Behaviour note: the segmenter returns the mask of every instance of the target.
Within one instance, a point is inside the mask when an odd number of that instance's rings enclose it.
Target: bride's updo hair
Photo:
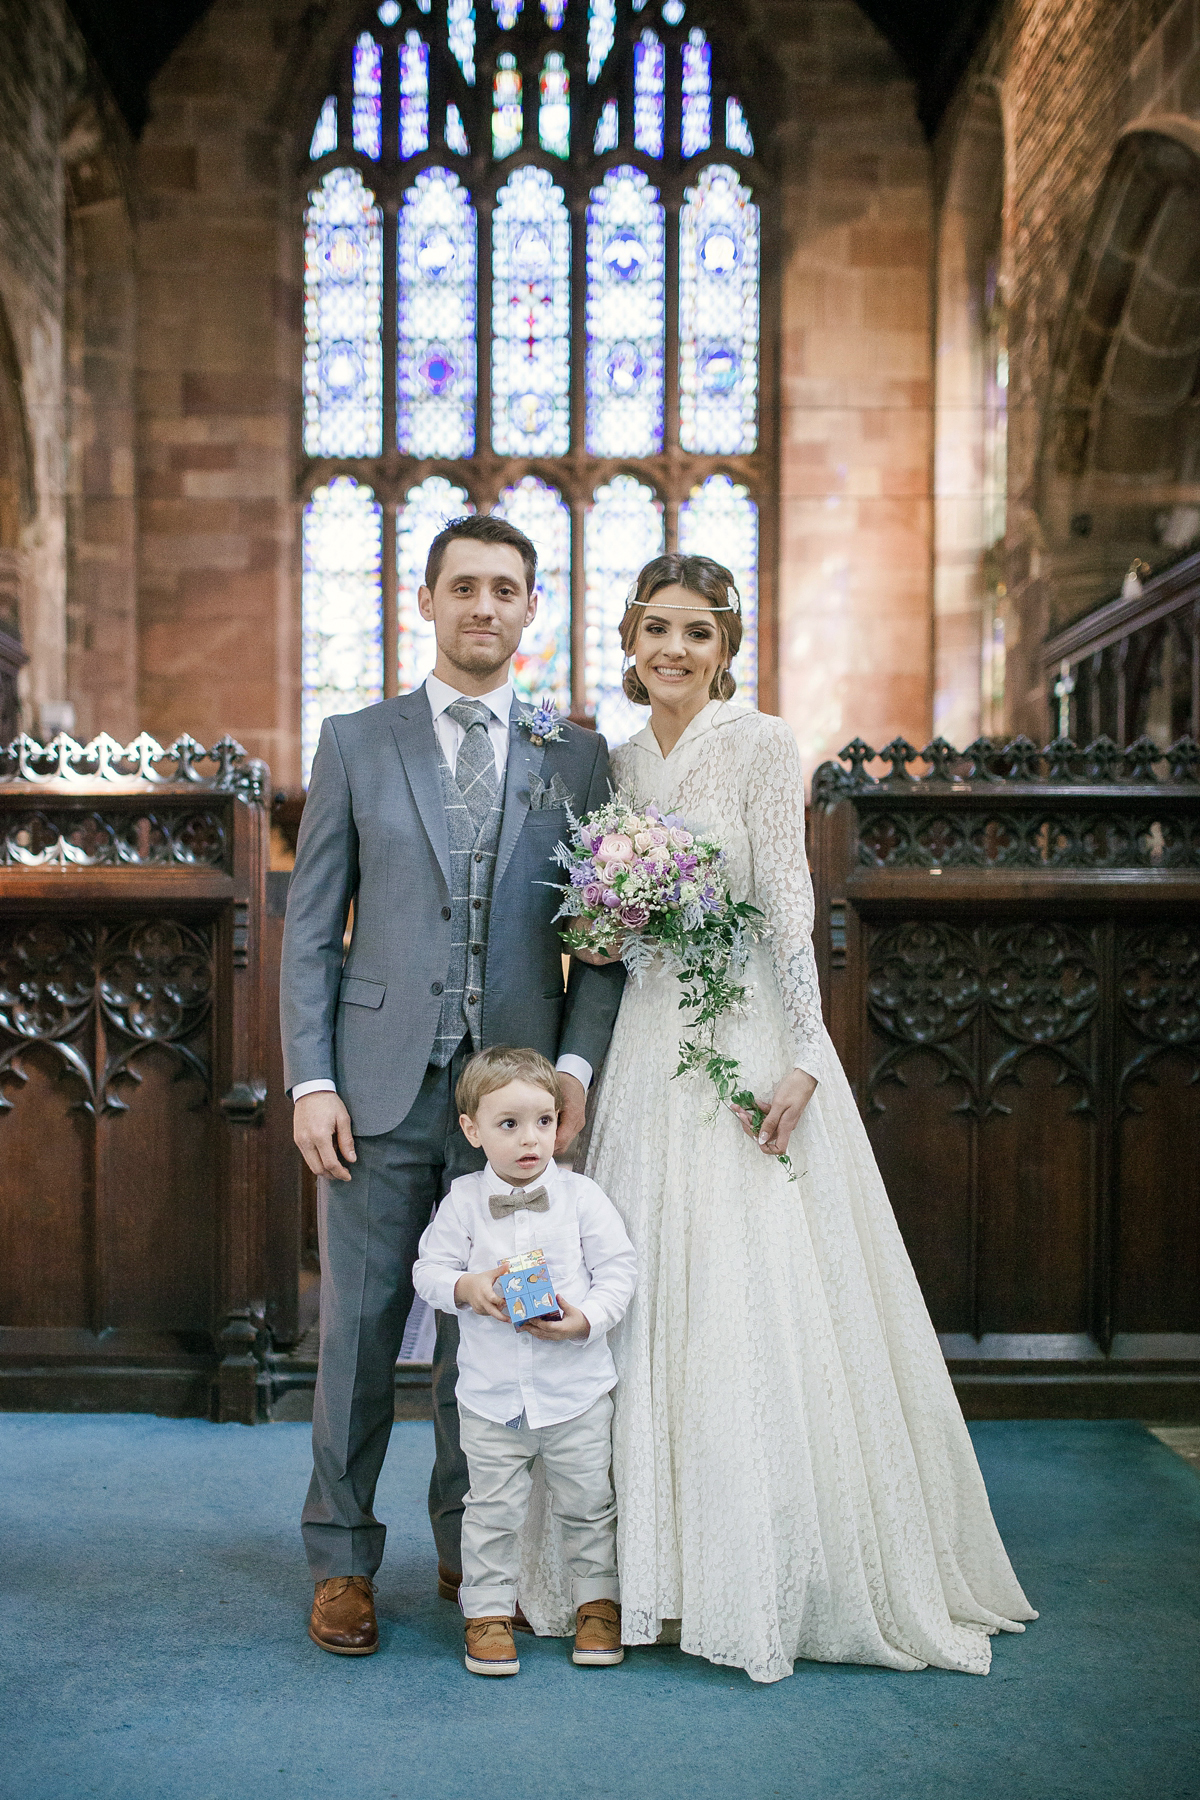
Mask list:
[[[641,624],[648,603],[659,590],[678,585],[696,596],[699,610],[704,604],[714,609],[732,607],[737,610],[714,610],[713,617],[721,640],[726,666],[718,671],[709,687],[711,699],[729,700],[736,691],[736,682],[728,666],[740,648],[743,630],[738,591],[730,571],[709,557],[668,553],[654,559],[642,568],[619,627],[620,643],[631,664],[623,676],[623,690],[634,705],[650,705],[650,696],[632,661]]]

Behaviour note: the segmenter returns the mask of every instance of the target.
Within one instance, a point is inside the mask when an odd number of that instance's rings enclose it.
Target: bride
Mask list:
[[[676,975],[664,965],[627,984],[596,1099],[586,1170],[614,1200],[638,1252],[638,1292],[612,1342],[618,1373],[613,1437],[624,1642],[679,1641],[683,1650],[770,1683],[790,1674],[795,1657],[913,1670],[930,1665],[982,1674],[990,1667],[990,1635],[1035,1617],[1008,1562],[947,1370],[844,1073],[822,1021],[812,942],[813,896],[805,854],[803,778],[793,734],[780,719],[729,706],[742,625],[732,576],[709,558],[664,554],[643,569],[620,628],[629,698],[651,708],[649,725],[613,754],[614,786],[720,838],[732,895],[762,909],[769,937],[751,953],[745,1012],[719,1021],[717,1048],[736,1058],[765,1115],[756,1138],[749,1116],[717,1108],[705,1076],[673,1079],[684,1024]],[[544,1509],[527,1542],[522,1601],[536,1630],[567,1631],[572,1616],[559,1548]]]

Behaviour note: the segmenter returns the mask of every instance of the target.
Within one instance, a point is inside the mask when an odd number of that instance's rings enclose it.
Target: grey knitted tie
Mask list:
[[[480,701],[459,699],[445,709],[447,714],[464,728],[464,736],[458,751],[455,768],[455,781],[462,794],[477,834],[493,805],[498,785],[496,762],[489,734],[490,709]]]

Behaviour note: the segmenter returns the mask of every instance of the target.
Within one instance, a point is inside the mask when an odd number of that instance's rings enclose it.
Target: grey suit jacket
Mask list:
[[[450,861],[437,746],[429,700],[422,687],[407,695],[325,720],[312,770],[288,897],[281,968],[281,1019],[286,1085],[332,1078],[361,1135],[385,1134],[403,1119],[415,1099],[435,1040],[450,952]],[[625,977],[620,964],[598,969],[574,962],[564,989],[561,938],[552,920],[560,899],[553,849],[568,827],[562,805],[530,811],[530,777],[561,794],[565,788],[577,817],[609,797],[607,744],[600,735],[564,722],[561,739],[536,747],[517,729],[518,703],[511,712],[505,807],[495,870],[482,1013],[483,1042],[534,1047],[550,1058],[573,1052],[597,1068],[606,1052]],[[343,934],[353,901],[353,935],[343,963]]]

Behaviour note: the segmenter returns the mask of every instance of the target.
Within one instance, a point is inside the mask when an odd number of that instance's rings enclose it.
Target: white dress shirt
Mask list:
[[[617,1376],[606,1333],[622,1319],[636,1285],[636,1256],[618,1212],[600,1188],[592,1181],[552,1162],[530,1188],[546,1187],[549,1211],[536,1213],[523,1209],[496,1221],[489,1212],[489,1196],[515,1191],[490,1168],[457,1178],[422,1236],[412,1278],[417,1292],[429,1305],[460,1318],[457,1397],[470,1412],[503,1425],[522,1415],[535,1431],[578,1417],[616,1384]],[[543,1341],[524,1330],[455,1305],[454,1288],[461,1273],[486,1270],[536,1247],[543,1251],[556,1292],[587,1315],[591,1328],[586,1340]]]
[[[451,771],[455,770],[459,748],[465,735],[465,728],[456,720],[448,716],[446,709],[457,700],[467,698],[480,700],[493,715],[487,728],[496,760],[498,780],[503,781],[507,761],[513,688],[510,680],[486,695],[466,696],[430,672],[423,685],[432,711],[435,734],[442,753]],[[593,1078],[593,1067],[583,1058],[569,1053],[558,1058],[557,1071],[576,1077],[587,1091]],[[333,1080],[323,1078],[296,1084],[290,1091],[294,1102],[312,1092],[336,1092]]]

